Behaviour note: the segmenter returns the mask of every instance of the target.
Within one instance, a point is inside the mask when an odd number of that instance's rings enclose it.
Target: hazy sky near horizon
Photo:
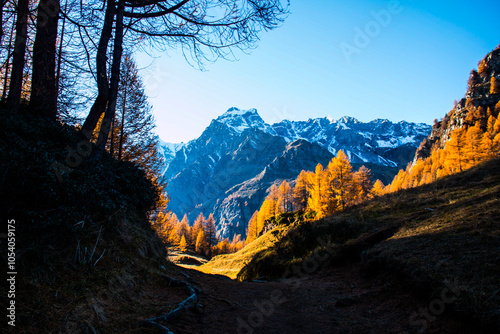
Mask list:
[[[407,0],[383,1],[367,0],[346,2],[325,0],[291,0],[290,14],[280,28],[262,34],[258,46],[248,54],[236,52],[238,61],[219,60],[212,64],[205,64],[205,72],[191,67],[178,50],[169,50],[164,54],[156,53],[153,58],[145,54],[136,55],[139,67],[145,67],[141,72],[156,120],[156,131],[162,140],[169,142],[185,142],[198,137],[211,121],[231,107],[243,109],[256,108],[265,122],[272,123],[285,119],[300,120],[329,116],[335,119],[348,115],[363,121],[385,118],[396,122],[402,120],[432,124],[434,118],[440,118],[453,107],[453,101],[461,99],[465,94],[469,73],[485,55],[500,43],[500,4],[499,0],[483,1],[449,1]]]

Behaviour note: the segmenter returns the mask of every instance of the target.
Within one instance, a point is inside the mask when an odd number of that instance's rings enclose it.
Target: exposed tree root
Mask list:
[[[173,310],[164,315],[158,317],[146,319],[139,322],[139,326],[156,328],[160,331],[165,334],[174,334],[171,330],[161,323],[166,323],[175,319],[179,317],[182,313],[185,310],[193,308],[196,304],[198,300],[198,294],[200,290],[183,281],[178,280],[162,275],[164,277],[169,281],[168,285],[175,287],[184,287],[189,296],[188,298],[187,298],[177,305],[177,307]]]

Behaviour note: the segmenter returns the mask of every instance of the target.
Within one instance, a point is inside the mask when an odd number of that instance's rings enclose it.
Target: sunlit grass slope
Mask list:
[[[233,279],[235,279],[237,275],[244,266],[251,261],[254,256],[258,253],[265,250],[274,245],[277,239],[276,235],[285,229],[285,226],[280,226],[269,232],[263,235],[244,247],[244,248],[235,253],[216,256],[210,261],[196,269],[206,273],[224,275]]]

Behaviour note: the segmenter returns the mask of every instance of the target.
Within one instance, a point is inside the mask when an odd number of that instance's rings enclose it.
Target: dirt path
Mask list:
[[[374,279],[366,279],[361,276],[359,266],[355,265],[335,269],[305,278],[298,278],[264,283],[250,282],[242,283],[219,278],[192,270],[187,272],[193,285],[199,287],[203,292],[200,296],[199,306],[194,310],[188,311],[178,320],[169,326],[176,334],[187,333],[233,333],[237,334],[262,333],[399,333],[472,333],[473,329],[464,327],[456,320],[450,319],[445,314],[435,317],[429,310],[429,304],[420,301],[397,285]],[[435,303],[434,306],[443,304]]]

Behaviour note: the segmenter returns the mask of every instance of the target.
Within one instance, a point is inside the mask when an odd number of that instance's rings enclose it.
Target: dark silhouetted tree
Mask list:
[[[99,157],[105,146],[115,114],[116,103],[124,38],[124,28],[130,34],[129,39],[142,39],[160,47],[180,46],[199,64],[208,59],[227,58],[231,57],[235,48],[244,50],[256,46],[261,30],[269,30],[279,26],[288,10],[283,7],[280,0],[230,0],[226,1],[212,0],[180,0],[173,5],[168,1],[153,0],[149,1],[131,0],[106,0],[106,10],[97,51],[96,64],[98,95],[82,127],[83,133],[90,137],[103,114],[95,156]],[[113,39],[111,70],[111,78],[107,78],[108,50],[112,35]]]
[[[157,175],[162,167],[163,159],[159,153],[158,148],[158,136],[154,133],[155,123],[151,107],[148,103],[143,84],[134,61],[128,54],[124,59],[122,66],[122,72],[117,103],[117,112],[112,122],[112,130],[108,144],[108,149],[112,155],[121,160],[130,161],[134,162],[147,171]]]
[[[58,34],[58,24],[60,5],[58,0],[41,0],[38,2],[37,15],[36,34],[33,51],[33,60],[32,83],[30,101],[30,109],[40,112],[46,117],[55,120],[57,115],[57,103],[58,91],[56,83],[56,45]]]
[[[14,47],[13,50],[10,82],[8,99],[8,103],[12,111],[14,111],[18,109],[21,99],[22,90],[24,73],[28,28],[29,0],[19,0],[17,6],[16,14],[17,13]]]

